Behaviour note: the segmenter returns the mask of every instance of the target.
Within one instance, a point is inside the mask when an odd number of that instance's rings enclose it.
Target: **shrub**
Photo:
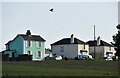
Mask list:
[[[66,58],[65,56],[64,60],[68,60],[67,56]]]
[[[105,60],[99,57],[95,57],[97,58],[92,59],[98,61],[103,60]]]
[[[73,58],[76,60],[79,60],[78,57]]]

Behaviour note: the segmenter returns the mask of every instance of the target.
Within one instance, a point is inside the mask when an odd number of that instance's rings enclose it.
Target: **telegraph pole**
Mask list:
[[[95,37],[96,39],[95,34],[95,24],[94,27],[94,59],[96,55],[96,42],[95,39],[96,41]]]

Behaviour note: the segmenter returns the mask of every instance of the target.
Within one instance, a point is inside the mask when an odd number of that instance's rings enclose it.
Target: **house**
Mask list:
[[[49,49],[45,49],[45,60],[55,60],[55,57],[54,57],[52,52],[51,49],[47,48]]]
[[[30,55],[32,55],[32,60],[43,60],[44,59],[45,49],[45,40],[39,35],[31,35],[31,34],[30,30],[27,30],[26,34],[18,34],[14,39],[9,41],[9,42],[5,44],[6,46],[6,51],[5,49],[4,54],[9,54],[10,59],[11,58],[15,58],[20,56],[21,55],[27,55],[25,54]]]
[[[91,40],[85,43],[89,44],[89,52],[93,57],[95,54],[95,57],[104,58],[104,57],[108,57],[111,56],[109,57],[115,56],[115,51],[114,46],[100,39],[100,37],[98,37],[97,40]]]
[[[45,49],[45,57],[50,56],[48,57],[53,57],[52,52],[49,48],[47,49]]]
[[[70,38],[64,38],[52,44],[51,45],[51,49],[54,55],[59,55],[63,57],[63,58],[67,57],[68,58],[74,58],[79,54],[89,54],[89,45],[87,44],[83,41],[76,38],[75,39],[73,33]]]

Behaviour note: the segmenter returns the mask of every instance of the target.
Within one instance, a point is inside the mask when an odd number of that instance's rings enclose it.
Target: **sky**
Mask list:
[[[118,22],[120,25],[120,2],[119,0],[118,7]]]
[[[5,49],[5,45],[4,44],[13,39],[18,34],[25,34],[28,29],[30,29],[32,34],[35,35],[39,35],[43,37],[46,41],[45,46],[46,48],[50,48],[50,44],[51,44],[63,38],[69,38],[71,34],[74,34],[74,37],[84,41],[93,40],[93,30],[94,24],[96,27],[96,38],[101,35],[101,39],[106,41],[107,42],[113,42],[112,37],[117,31],[116,26],[118,23],[118,2],[94,2],[82,2],[84,1],[78,2],[68,2],[70,1],[64,2],[13,2],[9,2],[6,0],[2,3],[2,12],[1,16],[2,14],[2,39],[1,50],[3,50]],[[49,10],[52,8],[54,8],[54,12],[52,14]],[[22,0],[24,1],[26,0]]]

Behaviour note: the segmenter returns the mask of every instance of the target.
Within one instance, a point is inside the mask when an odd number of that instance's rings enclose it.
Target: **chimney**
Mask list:
[[[70,43],[74,43],[74,35],[72,34],[70,39]]]
[[[100,36],[98,36],[97,41],[97,46],[101,45],[100,44]]]
[[[27,30],[26,35],[28,36],[32,35],[31,34],[30,30]]]

